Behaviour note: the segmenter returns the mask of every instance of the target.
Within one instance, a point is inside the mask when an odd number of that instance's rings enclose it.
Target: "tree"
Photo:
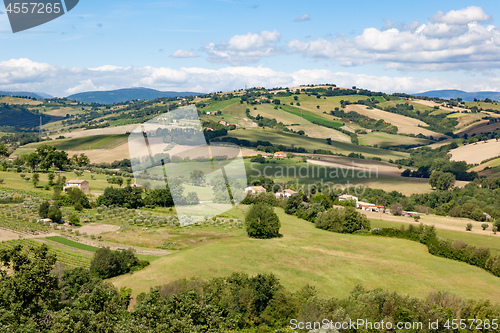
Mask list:
[[[49,184],[51,187],[54,183],[53,182],[55,178],[55,174],[53,173],[49,173],[48,176]]]
[[[403,211],[403,209],[402,205],[398,204],[392,204],[390,209],[392,214],[397,216],[401,216]]]
[[[56,256],[49,253],[49,247],[44,244],[39,247],[33,247],[25,251],[20,244],[10,248],[0,250],[0,259],[2,265],[0,287],[2,291],[2,305],[7,305],[15,315],[16,320],[20,320],[25,316],[42,317],[58,307],[59,301],[61,296],[58,287],[58,280],[56,276],[52,274],[53,267],[56,261]],[[12,274],[7,274],[5,268],[10,268]],[[27,332],[33,330],[18,330]],[[5,315],[4,308],[1,312]]]
[[[8,156],[9,154],[8,149],[4,144],[0,144],[0,156]]]
[[[39,209],[39,213],[40,217],[44,218],[48,218],[48,214],[50,205],[50,203],[46,201],[44,201],[40,204]]]
[[[204,174],[202,170],[195,170],[191,172],[190,177],[192,184],[196,186],[201,186],[205,183],[205,179]]]
[[[108,246],[107,248],[101,248],[95,252],[94,257],[91,262],[90,269],[91,273],[104,279],[113,277],[127,273],[133,270],[143,268],[150,264],[148,261],[141,261],[136,257],[131,249],[116,251],[111,251]]]
[[[263,239],[275,238],[280,236],[279,231],[281,224],[279,218],[274,211],[272,207],[261,203],[257,203],[252,205],[247,213],[245,218],[246,230],[249,237]]]
[[[473,224],[471,223],[467,223],[466,227],[466,231],[471,231],[473,227]]]
[[[32,181],[34,186],[37,187],[38,184],[40,179],[40,175],[38,173],[34,173],[33,176]]]
[[[186,204],[189,205],[195,205],[199,204],[199,198],[196,192],[189,192],[186,197]]]
[[[487,229],[488,229],[489,225],[488,223],[483,223],[482,222],[481,227],[483,230],[483,231]]]
[[[60,223],[62,218],[62,213],[58,206],[51,205],[48,210],[48,218],[50,218],[53,222]]]

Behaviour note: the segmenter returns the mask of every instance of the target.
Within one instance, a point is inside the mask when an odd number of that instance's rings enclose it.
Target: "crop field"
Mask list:
[[[2,96],[4,97],[0,97],[0,103],[5,103],[7,104],[18,105],[37,106],[43,104],[43,103],[44,102],[35,100],[22,98],[6,96]]]
[[[456,161],[465,161],[469,164],[479,164],[483,161],[500,155],[500,142],[498,142],[494,139],[490,139],[485,143],[483,141],[459,147],[450,151],[451,155],[452,155],[451,160]]]
[[[328,145],[325,140],[315,138],[311,138],[292,133],[287,133],[270,129],[252,128],[251,129],[230,131],[228,134],[229,137],[234,137],[251,141],[255,141],[259,140],[271,142],[276,145],[284,145],[289,147],[293,144],[295,148],[302,147],[309,149],[307,150],[322,149],[329,150],[335,153],[349,154],[350,152],[361,153],[367,157],[379,157],[385,160],[396,159],[407,156],[407,153],[398,152],[363,146],[360,146],[344,142],[336,142],[332,141],[332,145]]]
[[[462,263],[430,255],[424,245],[410,241],[377,237],[338,234],[316,229],[312,223],[284,214],[281,209],[276,209],[282,224],[282,238],[267,240],[249,239],[242,228],[235,237],[224,238],[219,241],[177,252],[159,259],[143,270],[110,280],[116,287],[133,286],[135,295],[149,290],[150,286],[162,285],[176,280],[195,276],[207,279],[220,276],[226,276],[236,271],[252,275],[272,272],[292,291],[298,290],[307,284],[314,286],[320,294],[334,295],[336,297],[344,297],[358,284],[370,289],[381,288],[418,297],[422,297],[435,290],[449,292],[468,299],[488,299],[494,302],[500,298],[500,291],[496,288],[499,278],[479,268]]]
[[[457,128],[461,128],[471,124],[472,123],[481,119],[484,115],[485,114],[477,113],[453,113],[446,116],[449,118],[453,118],[457,119],[459,123],[458,122]]]
[[[53,146],[57,149],[70,151],[79,150],[111,149],[113,149],[124,144],[128,142],[128,135],[124,134],[112,134],[110,135],[100,135],[83,137],[66,139],[61,139],[49,141],[34,143],[24,146],[24,148],[36,148],[43,145],[49,145]]]
[[[237,98],[233,98],[233,99],[216,102],[211,104],[210,106],[203,108],[199,109],[204,113],[209,112],[219,111],[233,104],[238,103],[239,103],[239,99]]]
[[[255,127],[257,126],[252,120],[247,118],[245,111],[248,106],[238,103],[232,103],[221,110],[222,116],[205,116],[219,123],[220,119],[230,123],[235,123],[243,127]]]
[[[329,117],[325,115],[319,115],[313,112],[308,111],[303,109],[287,105],[281,105],[281,109],[287,112],[303,118],[313,123],[323,125],[334,128],[339,128],[344,125],[342,123],[327,119]]]
[[[359,141],[361,145],[369,145],[373,146],[376,145],[380,147],[396,146],[403,145],[425,145],[430,143],[431,141],[425,139],[406,136],[401,135],[397,135],[381,132],[371,132],[367,134],[359,136]]]
[[[428,126],[427,124],[420,120],[413,118],[376,109],[369,109],[365,106],[361,105],[349,105],[346,107],[346,111],[354,111],[360,114],[371,118],[377,120],[383,120],[386,122],[398,127],[398,132],[405,134],[412,134],[417,135],[421,133],[426,136],[433,136],[436,138],[442,137],[444,135],[438,133],[419,126]]]
[[[46,237],[45,239],[74,248],[85,251],[92,252],[96,252],[99,248],[76,242],[63,237],[57,236],[49,236],[51,237]]]
[[[56,255],[57,259],[57,263],[61,264],[64,267],[72,268],[79,267],[89,268],[91,259],[91,256],[83,254],[82,253],[69,250],[49,244],[47,244],[49,247],[49,253]],[[26,250],[30,247],[37,247],[44,243],[48,243],[42,239],[38,240],[30,239],[23,239],[21,240],[15,240],[3,242],[0,243],[0,248],[5,249],[11,248],[17,245],[22,245]]]

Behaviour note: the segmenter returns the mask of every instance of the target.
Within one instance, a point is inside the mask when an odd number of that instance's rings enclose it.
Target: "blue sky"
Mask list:
[[[51,22],[21,33],[12,34],[4,7],[0,5],[0,90],[37,91],[59,96],[90,90],[105,90],[137,86],[166,90],[207,92],[257,86],[273,87],[317,83],[335,83],[340,86],[355,86],[386,92],[415,92],[437,89],[460,89],[470,91],[491,90],[500,91],[500,82],[497,78],[500,64],[500,4],[496,1],[427,1],[413,2],[391,1],[246,1],[240,0],[166,1],[81,1],[70,13]]]

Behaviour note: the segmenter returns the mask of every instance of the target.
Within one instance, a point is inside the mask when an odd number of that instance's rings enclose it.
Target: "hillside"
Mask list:
[[[153,100],[159,98],[194,96],[198,95],[201,93],[189,92],[161,91],[145,88],[129,88],[127,89],[122,89],[110,91],[101,91],[85,92],[71,95],[66,97],[67,99],[74,100],[86,103],[110,104],[121,103],[136,100]]]
[[[455,99],[460,98],[465,101],[470,102],[474,101],[474,99],[481,100],[489,99],[497,101],[500,100],[500,92],[491,91],[471,92],[467,92],[460,90],[432,90],[434,91],[429,91],[418,93],[412,94],[413,96],[417,96],[434,97],[442,99]]]
[[[0,91],[0,96],[6,96],[21,97],[25,97],[37,99],[50,99],[54,97],[50,95],[44,93],[24,92],[18,92],[4,91]]]
[[[421,297],[432,291],[445,291],[467,298],[483,298],[495,301],[500,297],[500,292],[490,288],[498,282],[498,278],[478,268],[457,262],[432,256],[423,245],[409,241],[384,238],[337,234],[317,229],[311,223],[285,214],[278,208],[278,214],[282,222],[282,238],[270,240],[261,240],[249,239],[241,230],[216,242],[211,242],[174,253],[153,262],[150,267],[135,273],[115,278],[111,281],[118,287],[134,286],[134,294],[149,291],[150,286],[163,285],[181,278],[201,277],[206,279],[214,277],[226,276],[235,271],[253,274],[271,272],[281,279],[287,288],[295,291],[307,284],[314,286],[320,293],[346,296],[356,285],[360,284],[368,288],[382,288],[396,291],[414,296]]]

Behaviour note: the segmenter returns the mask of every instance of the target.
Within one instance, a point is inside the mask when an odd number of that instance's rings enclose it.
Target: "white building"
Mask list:
[[[260,186],[249,186],[244,189],[246,195],[251,194],[253,195],[256,194],[262,193],[266,193],[266,189],[264,187]]]
[[[84,192],[87,193],[89,193],[89,182],[85,180],[81,180],[77,179],[78,180],[71,180],[67,182],[65,186],[63,186],[63,190],[65,190],[69,188],[78,188]]]
[[[297,195],[297,192],[293,190],[289,189],[287,189],[280,192],[278,192],[275,194],[276,198],[281,199],[285,199],[290,197],[293,196]]]

